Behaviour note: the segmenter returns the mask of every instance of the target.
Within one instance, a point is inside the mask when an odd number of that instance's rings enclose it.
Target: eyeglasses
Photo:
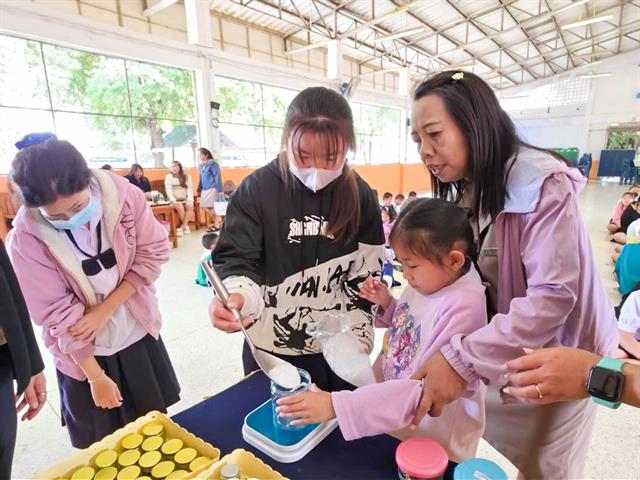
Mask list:
[[[114,250],[110,248],[101,253],[102,248],[101,221],[97,224],[98,248],[98,254],[94,255],[91,255],[82,250],[78,245],[70,230],[65,230],[65,232],[72,243],[82,254],[89,257],[81,262],[82,269],[87,276],[94,276],[104,269],[106,270],[110,269],[116,265],[117,261]]]

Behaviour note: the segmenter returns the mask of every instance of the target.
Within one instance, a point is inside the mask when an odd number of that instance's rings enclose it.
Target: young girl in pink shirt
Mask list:
[[[439,199],[423,199],[409,203],[396,220],[390,239],[398,260],[402,262],[408,286],[396,301],[379,281],[369,278],[362,287],[361,296],[378,305],[375,321],[377,327],[388,327],[384,337],[383,349],[375,363],[374,370],[379,383],[365,386],[353,391],[327,392],[316,390],[279,400],[280,415],[297,419],[292,423],[302,425],[337,418],[342,433],[346,440],[400,430],[410,425],[421,397],[422,381],[410,379],[423,360],[450,342],[452,336],[469,334],[485,325],[487,320],[485,288],[474,266],[475,253],[472,230],[465,209]],[[400,436],[429,436],[446,448],[451,459],[458,462],[474,456],[480,438],[484,430],[484,386],[479,382],[469,387],[468,395],[448,405],[441,417],[426,417],[417,429],[400,432]]]

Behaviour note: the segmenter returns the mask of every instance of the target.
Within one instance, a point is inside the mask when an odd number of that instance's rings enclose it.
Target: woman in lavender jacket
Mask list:
[[[528,145],[518,138],[512,121],[502,109],[490,87],[473,73],[449,71],[436,75],[420,84],[415,92],[412,113],[412,138],[417,143],[421,158],[431,173],[434,196],[446,198],[470,207],[474,213],[472,220],[479,248],[479,270],[488,287],[490,324],[469,335],[452,337],[451,342],[427,360],[412,378],[425,378],[423,398],[414,422],[416,426],[425,415],[440,416],[446,404],[458,399],[477,379],[488,385],[485,439],[510,460],[520,471],[520,478],[581,478],[595,415],[595,404],[588,399],[550,405],[524,404],[502,391],[510,385],[505,376],[504,363],[520,356],[525,348],[564,346],[576,347],[603,355],[611,354],[617,343],[617,329],[615,317],[597,272],[586,227],[579,213],[576,197],[586,182],[577,170],[569,168],[551,153]],[[531,385],[537,396],[544,396],[546,384]]]

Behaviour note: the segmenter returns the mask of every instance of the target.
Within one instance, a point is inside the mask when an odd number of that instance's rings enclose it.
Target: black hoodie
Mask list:
[[[277,159],[246,177],[230,200],[221,234],[213,255],[214,265],[230,292],[242,293],[246,301],[242,313],[258,319],[249,330],[253,342],[261,349],[285,355],[321,353],[321,345],[306,333],[305,328],[318,318],[322,311],[337,310],[344,304],[351,318],[353,333],[367,346],[372,347],[373,339],[371,304],[358,297],[359,286],[369,275],[380,276],[384,256],[384,237],[378,203],[369,185],[356,174],[360,201],[361,219],[356,238],[347,242],[336,242],[322,234],[330,212],[335,181],[316,193],[306,187],[295,177],[295,188],[288,186],[282,177]]]

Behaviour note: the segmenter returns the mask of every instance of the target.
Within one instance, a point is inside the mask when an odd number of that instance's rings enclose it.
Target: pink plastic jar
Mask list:
[[[448,466],[448,456],[446,450],[435,441],[431,439],[422,437],[416,437],[405,440],[397,447],[396,454],[396,461],[398,468],[398,475],[400,480],[441,480]]]

